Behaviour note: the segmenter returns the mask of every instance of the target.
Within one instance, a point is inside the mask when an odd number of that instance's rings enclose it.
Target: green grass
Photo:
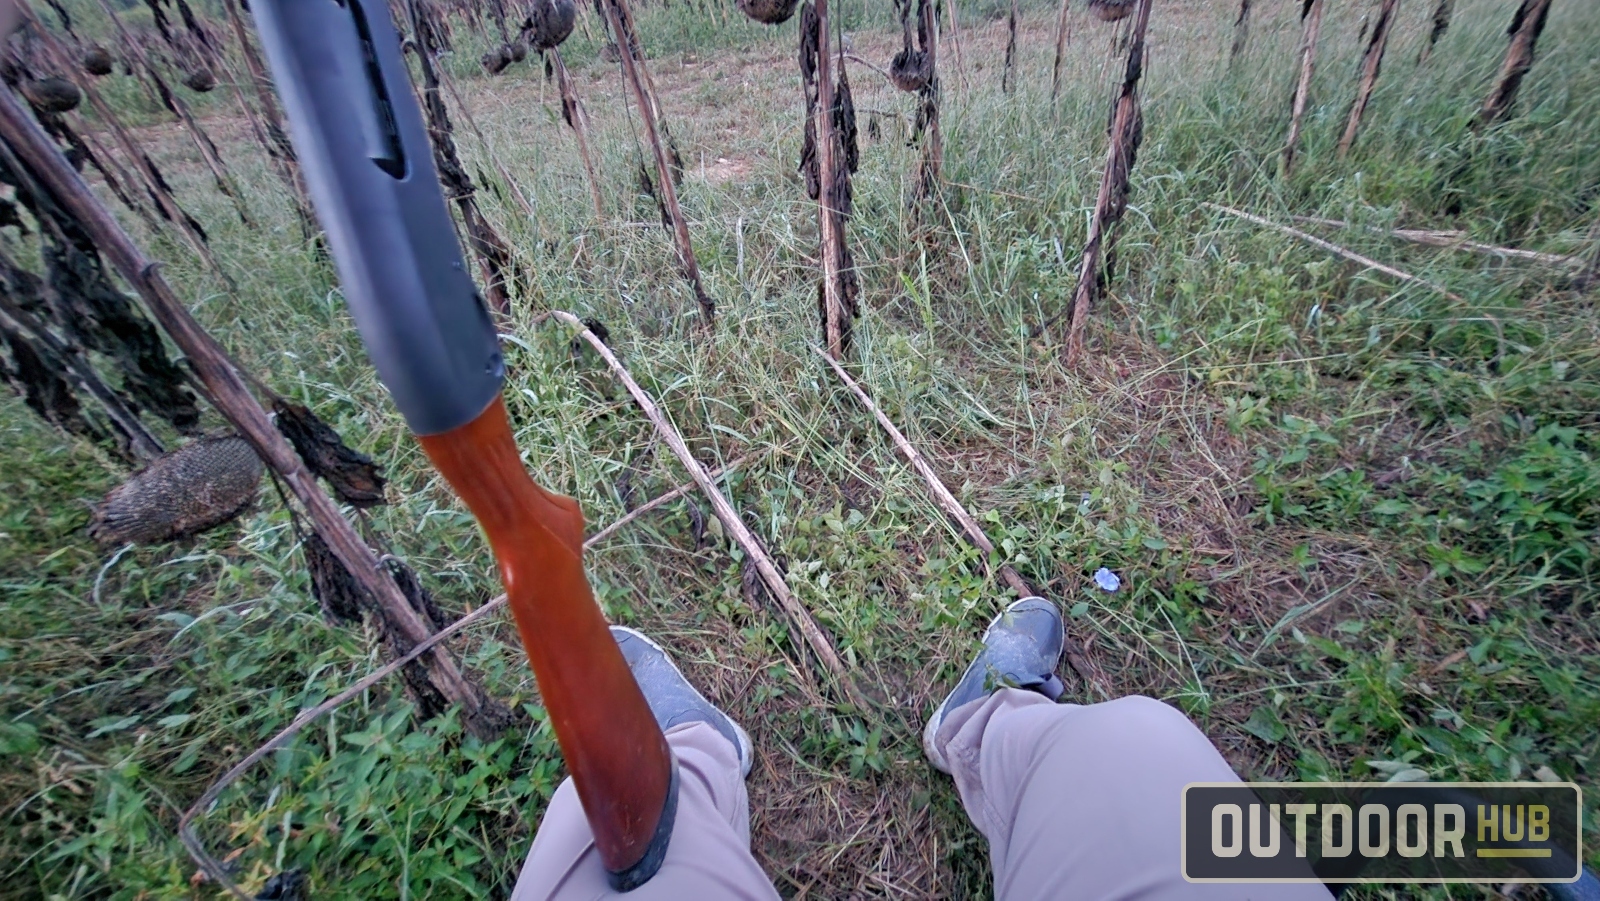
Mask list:
[[[1428,10],[1406,4],[1360,142],[1346,161],[1333,154],[1354,82],[1361,8],[1331,4],[1299,169],[1287,183],[1276,177],[1299,32],[1288,7],[1261,10],[1246,58],[1230,74],[1224,59],[1233,3],[1158,3],[1145,88],[1146,134],[1105,300],[1082,367],[1064,367],[1057,333],[1029,341],[1029,328],[1067,303],[1103,158],[1106,108],[1121,67],[1106,60],[1110,32],[1076,11],[1062,100],[1049,104],[1052,7],[1027,3],[1017,93],[999,92],[1004,22],[962,7],[962,74],[945,40],[946,196],[922,239],[906,203],[915,157],[893,125],[910,104],[862,66],[851,66],[858,110],[878,110],[883,136],[864,145],[849,236],[866,284],[855,355],[861,380],[985,525],[1003,557],[1059,601],[1117,693],[1151,693],[1187,710],[1247,777],[1377,780],[1410,767],[1443,781],[1563,777],[1594,790],[1599,737],[1600,314],[1555,271],[1342,230],[1337,243],[1448,287],[1460,300],[1394,282],[1202,206],[1219,202],[1287,222],[1290,214],[1466,232],[1476,241],[1590,254],[1600,172],[1600,22],[1577,4],[1557,3],[1513,120],[1477,135],[1467,126],[1499,63],[1509,3],[1462,0],[1452,29],[1424,67],[1415,64]],[[653,70],[689,173],[681,196],[720,324],[714,342],[693,341],[697,312],[632,176],[639,162],[616,71],[596,59],[598,27],[576,31],[567,55],[592,118],[609,215],[596,223],[573,144],[534,65],[480,80],[467,31],[451,64],[487,143],[458,121],[457,142],[478,180],[503,165],[535,206],[532,218],[492,189],[482,199],[529,276],[507,331],[508,401],[524,458],[543,483],[579,498],[594,528],[621,515],[624,473],[639,502],[687,480],[596,358],[572,355],[564,329],[527,324],[548,307],[601,318],[630,369],[709,465],[751,454],[726,489],[863,682],[890,701],[882,717],[817,704],[782,616],[741,589],[741,554],[717,534],[694,537],[691,494],[589,554],[590,575],[609,614],[666,640],[695,681],[750,728],[759,750],[750,785],[756,855],[787,896],[988,896],[988,861],[948,782],[922,761],[918,729],[1004,598],[881,434],[815,358],[815,216],[793,172],[801,135],[793,23],[769,30],[676,2],[639,11]],[[10,400],[0,405],[0,605],[0,897],[214,897],[173,837],[177,816],[216,776],[291,720],[381,663],[372,634],[322,624],[286,514],[269,494],[247,519],[193,543],[113,555],[83,535],[89,503],[121,476],[98,452],[51,433]],[[391,682],[308,729],[224,795],[200,833],[250,889],[284,867],[306,868],[315,897],[477,897],[506,893],[561,766],[511,627],[497,620],[452,645],[495,695],[533,714],[497,743],[466,738],[452,719],[419,724]],[[228,291],[167,236],[143,236],[206,324],[263,381],[309,405],[388,468],[393,504],[371,520],[450,610],[475,608],[499,591],[489,556],[472,523],[427,466],[366,364],[327,266],[304,246],[270,171],[239,128],[216,129],[260,226],[244,229],[181,133],[159,124],[143,132],[240,287]],[[894,48],[883,10],[845,5],[855,53],[883,65]],[[1103,565],[1123,575],[1120,593],[1093,591],[1087,576]]]

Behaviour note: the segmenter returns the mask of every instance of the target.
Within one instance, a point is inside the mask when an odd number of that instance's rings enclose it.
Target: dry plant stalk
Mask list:
[[[479,264],[482,285],[492,308],[503,314],[510,312],[509,286],[515,276],[515,266],[507,245],[483,214],[476,201],[476,188],[457,154],[450,117],[440,92],[441,80],[436,60],[444,48],[444,39],[437,24],[438,17],[426,0],[407,0],[406,9],[422,74],[421,97],[436,167],[447,196],[454,200],[463,222],[468,244]]]
[[[183,122],[192,142],[212,175],[219,191],[229,198],[243,224],[250,226],[252,222],[242,200],[242,195],[225,165],[215,144],[189,109],[187,103],[173,91],[163,78],[142,45],[132,39],[119,17],[105,0],[101,0],[100,6],[112,23],[127,53],[135,57],[135,63],[141,71],[146,88],[157,102],[175,115]]]
[[[1548,253],[1481,243],[1468,240],[1463,231],[1444,231],[1417,229],[1385,229],[1369,226],[1356,226],[1346,221],[1315,217],[1291,216],[1294,221],[1309,224],[1343,229],[1357,227],[1373,232],[1385,234],[1399,240],[1423,245],[1478,253],[1497,257],[1519,259],[1559,267],[1580,266],[1584,263],[1579,257]]]
[[[1537,42],[1545,26],[1552,0],[1522,0],[1508,30],[1510,43],[1495,86],[1481,107],[1474,122],[1474,129],[1480,129],[1499,121],[1510,112],[1523,79],[1533,64]]]
[[[990,565],[996,548],[976,520],[952,494],[926,459],[873,401],[865,391],[836,360],[818,351],[839,378],[872,415],[900,452],[924,480],[939,507],[959,526],[966,540],[985,554],[985,566]],[[1104,697],[1109,697],[1101,675],[1075,640],[1068,637],[1066,647],[1068,662],[1083,681]],[[1038,592],[1009,564],[1001,564],[991,572],[1021,597],[1035,596]]]
[[[1455,0],[1438,0],[1433,13],[1431,28],[1427,39],[1420,52],[1418,61],[1419,65],[1427,61],[1439,40],[1445,35],[1451,22]]]
[[[604,204],[597,173],[588,142],[588,118],[558,48],[550,48],[547,55],[557,79],[560,94],[563,120],[572,128],[583,165],[587,175],[591,197],[597,220],[604,219]]]
[[[679,204],[675,185],[681,178],[663,141],[659,120],[659,111],[640,47],[625,0],[595,0],[615,40],[625,83],[631,93],[656,164],[659,198],[674,238],[680,269],[695,295],[706,331],[712,331],[715,321],[715,303],[705,290],[688,229],[688,223]]]
[[[1242,53],[1247,45],[1249,33],[1249,21],[1253,0],[1240,0],[1239,11],[1235,22],[1232,43],[1230,48],[1229,63],[1231,67]]]
[[[831,639],[800,601],[792,595],[783,576],[761,544],[749,530],[732,505],[716,487],[711,477],[695,457],[681,437],[606,344],[577,317],[565,311],[552,311],[550,315],[580,331],[580,336],[595,349],[627,389],[640,409],[709,500],[726,533],[736,541],[752,561],[768,593],[774,598],[829,674],[837,683],[845,699],[864,708],[864,699],[834,647]]]
[[[1016,0],[1012,0],[1007,22],[1008,36],[1004,52],[1002,75],[1002,93],[1011,93],[1015,88],[1014,70],[1017,47],[1018,9]]]
[[[1305,232],[1246,212],[1206,201],[1203,206],[1279,232],[1306,242],[1373,270],[1383,273],[1406,283],[1418,285],[1437,292],[1453,301],[1465,303],[1464,299],[1438,284],[1387,265]]]
[[[918,0],[918,38],[920,47],[926,58],[929,76],[927,82],[919,91],[919,108],[913,127],[913,134],[922,138],[922,148],[913,197],[918,204],[933,197],[942,177],[942,133],[940,117],[942,94],[938,65],[938,38],[936,18],[937,0]]]
[[[1069,16],[1069,0],[1061,0],[1056,28],[1055,53],[1052,71],[1052,82],[1051,99],[1053,104],[1058,98],[1060,83],[1061,70],[1065,51],[1070,39]]]
[[[1342,159],[1347,155],[1357,136],[1367,107],[1379,76],[1389,34],[1395,18],[1399,0],[1381,0],[1380,9],[1362,58],[1361,73],[1357,94],[1349,115],[1346,126],[1338,146],[1338,157]]]
[[[74,63],[72,56],[53,34],[43,26],[26,2],[17,7],[28,21],[51,63],[78,87],[100,121],[112,135],[124,155],[135,167],[141,176],[145,190],[156,202],[163,218],[172,223],[190,246],[212,271],[226,282],[232,282],[211,252],[205,230],[178,202],[167,182],[148,155],[136,143],[119,117]]]
[[[290,488],[325,542],[370,597],[401,653],[433,634],[392,579],[381,574],[378,558],[317,483],[299,456],[276,428],[220,345],[201,327],[158,270],[158,265],[147,258],[41,129],[8,91],[0,91],[0,136],[61,205],[75,216],[91,240],[141,297],[150,314],[184,354],[211,402]],[[447,652],[436,650],[428,664],[428,680],[441,697],[462,707],[464,726],[486,740],[502,732],[508,720],[505,709],[487,697]]]
[[[279,177],[289,189],[297,217],[308,240],[321,231],[312,212],[308,191],[279,109],[273,88],[259,55],[251,42],[235,0],[221,0],[226,11],[256,98],[256,109],[250,108],[236,77],[234,86],[241,106],[250,117],[252,127],[258,129],[257,140],[262,145]]]
[[[1108,153],[1070,310],[1071,315],[1066,353],[1069,363],[1076,360],[1082,353],[1088,317],[1102,290],[1102,259],[1110,243],[1108,237],[1125,212],[1131,187],[1130,176],[1143,135],[1142,111],[1138,90],[1144,61],[1145,41],[1152,0],[1141,0],[1129,37],[1130,42],[1124,79],[1113,109]],[[1049,325],[1047,321],[1034,330],[1036,335]]]
[[[1300,72],[1293,101],[1289,131],[1282,157],[1283,174],[1286,178],[1292,175],[1316,61],[1318,44],[1325,0],[1304,0],[1301,13],[1303,25],[1303,35],[1299,50],[1300,56]]]
[[[844,238],[844,220],[851,213],[852,189],[849,178],[854,162],[854,115],[841,59],[839,84],[833,82],[827,0],[809,0],[801,8],[800,63],[807,114],[800,166],[810,198],[817,200],[822,274],[819,290],[819,310],[826,348],[837,358],[847,353],[859,288],[853,260]],[[845,105],[851,106],[847,123],[843,114]]]

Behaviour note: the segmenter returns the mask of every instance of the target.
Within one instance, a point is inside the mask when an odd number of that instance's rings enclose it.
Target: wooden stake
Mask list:
[[[815,104],[810,111],[816,138],[816,159],[818,174],[818,217],[823,271],[822,304],[826,348],[836,358],[843,358],[850,323],[849,301],[845,296],[842,275],[842,217],[835,205],[839,165],[836,156],[837,144],[833,117],[834,93],[827,0],[814,0],[816,62]],[[802,11],[802,24],[808,20]]]
[[[1316,61],[1318,42],[1325,0],[1306,0],[1302,8],[1303,36],[1300,48],[1300,73],[1294,97],[1289,132],[1283,154],[1283,174],[1285,178],[1292,175]]]
[[[663,143],[657,124],[657,109],[654,97],[646,82],[647,75],[637,36],[629,25],[631,18],[626,17],[626,0],[598,0],[618,48],[624,79],[637,107],[647,142],[655,159],[660,197],[670,219],[681,271],[694,293],[701,312],[702,322],[708,333],[715,327],[715,304],[704,287],[690,237],[687,221],[680,207],[675,186],[674,168]]]
[[[1552,0],[1522,0],[1514,16],[1509,30],[1510,42],[1496,85],[1481,107],[1474,122],[1474,129],[1480,129],[1499,121],[1509,113],[1524,77],[1533,65],[1536,45],[1545,26]]]
[[[1342,159],[1347,155],[1358,134],[1364,114],[1379,76],[1389,34],[1395,18],[1399,0],[1382,0],[1377,20],[1373,26],[1370,38],[1362,58],[1362,73],[1356,97],[1351,109],[1344,132],[1338,145],[1338,157]]]
[[[145,255],[9,91],[0,91],[0,136],[80,224],[105,257],[137,291],[151,315],[186,356],[213,404],[290,488],[326,543],[361,587],[371,596],[382,619],[407,646],[425,641],[432,633],[391,578],[384,574],[377,556],[360,538],[276,427],[216,341],[199,325],[159,271],[158,265]],[[429,680],[445,699],[463,707],[463,721],[469,731],[486,739],[494,737],[506,725],[505,710],[485,696],[447,652],[435,650],[429,666]]]

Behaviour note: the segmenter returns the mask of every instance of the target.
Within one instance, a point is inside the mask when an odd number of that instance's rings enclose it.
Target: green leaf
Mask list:
[[[1373,506],[1372,512],[1379,515],[1390,516],[1402,514],[1408,510],[1410,506],[1407,502],[1396,499],[1384,499]]]
[[[95,719],[96,728],[87,735],[85,739],[93,739],[105,734],[126,730],[139,722],[141,718],[138,714],[118,719],[108,718]]]
[[[1242,726],[1245,731],[1265,741],[1275,744],[1283,740],[1287,735],[1287,730],[1278,717],[1275,711],[1269,706],[1263,705],[1255,708]]]

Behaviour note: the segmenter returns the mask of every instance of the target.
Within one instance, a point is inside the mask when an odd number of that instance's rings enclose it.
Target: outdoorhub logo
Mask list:
[[[1581,791],[1571,783],[1194,783],[1184,788],[1182,819],[1182,861],[1185,878],[1193,882],[1325,882],[1329,883],[1574,882],[1581,875]]]

